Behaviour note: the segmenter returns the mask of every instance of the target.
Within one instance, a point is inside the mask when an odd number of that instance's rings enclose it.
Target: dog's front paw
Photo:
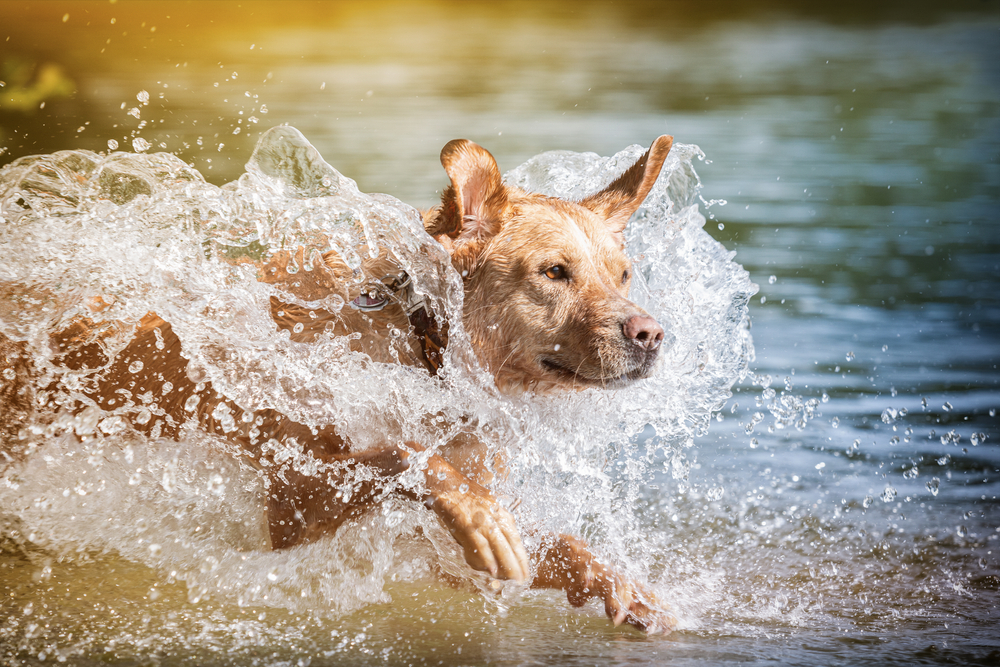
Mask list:
[[[494,577],[524,581],[529,574],[528,559],[512,515],[497,503],[485,488],[465,478],[441,461],[432,461],[429,487],[432,491],[424,503],[436,512],[456,540],[462,546],[467,563],[475,569],[490,572]],[[444,472],[443,479],[437,472]]]
[[[668,609],[666,605],[658,601],[650,591],[636,582],[632,581],[613,571],[608,570],[600,574],[597,584],[598,591],[604,602],[606,613],[616,626],[626,623],[650,635],[670,633],[677,626],[677,619]]]
[[[667,634],[677,626],[677,618],[647,588],[596,561],[578,539],[562,537],[568,548],[563,556],[564,562],[569,568],[569,581],[566,587],[568,601],[574,606],[581,606],[594,596],[603,599],[606,613],[616,626],[626,623],[649,634]]]

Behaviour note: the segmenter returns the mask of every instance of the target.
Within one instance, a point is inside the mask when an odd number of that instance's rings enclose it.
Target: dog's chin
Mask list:
[[[638,381],[653,376],[659,364],[660,356],[657,351],[647,355],[639,364],[617,375],[602,375],[590,376],[586,372],[576,371],[551,358],[543,358],[539,360],[539,366],[544,370],[546,378],[566,388],[575,388],[598,387],[608,389],[614,389],[626,387]]]

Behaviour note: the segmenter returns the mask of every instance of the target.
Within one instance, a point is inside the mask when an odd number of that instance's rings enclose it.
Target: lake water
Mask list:
[[[706,153],[694,163],[702,182],[706,231],[730,249],[760,289],[749,306],[756,357],[747,376],[677,467],[653,462],[643,488],[630,488],[629,463],[643,457],[625,447],[606,473],[616,498],[635,496],[631,511],[644,541],[649,579],[669,594],[682,626],[666,639],[613,628],[595,605],[574,611],[555,593],[514,594],[499,601],[395,570],[380,590],[392,597],[344,610],[241,603],[238,592],[199,593],[211,570],[185,577],[135,556],[122,543],[81,534],[54,545],[24,534],[31,511],[0,506],[0,656],[11,665],[64,659],[74,664],[849,664],[997,664],[1000,591],[1000,432],[998,428],[1000,341],[1000,16],[988,3],[959,14],[911,7],[909,17],[875,10],[809,15],[779,4],[692,14],[655,4],[616,8],[513,3],[471,8],[463,4],[207,4],[2,3],[2,61],[11,82],[11,63],[56,63],[77,92],[27,112],[0,105],[0,160],[66,149],[107,150],[109,139],[128,149],[139,136],[155,150],[173,152],[218,185],[239,177],[262,130],[286,122],[301,130],[330,163],[368,192],[385,192],[416,206],[429,206],[446,181],[436,156],[447,140],[465,136],[489,148],[505,171],[546,150],[563,149],[609,155],[667,132]],[[276,567],[315,567],[328,552],[321,548],[302,555],[260,554]],[[106,507],[109,536],[129,513]],[[811,419],[796,427],[808,399],[818,401]],[[101,533],[101,517],[90,514],[85,531]]]

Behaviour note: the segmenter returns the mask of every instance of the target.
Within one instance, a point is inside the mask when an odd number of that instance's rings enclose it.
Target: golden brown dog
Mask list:
[[[267,473],[271,546],[285,548],[330,532],[384,497],[384,488],[422,502],[439,516],[463,549],[467,564],[501,579],[530,580],[533,587],[562,589],[575,606],[599,596],[615,625],[625,622],[650,633],[668,631],[676,622],[646,591],[595,560],[581,540],[566,535],[550,536],[537,554],[527,555],[512,516],[490,495],[491,469],[502,469],[502,461],[486,462],[484,448],[475,441],[451,442],[429,457],[419,442],[354,452],[333,427],[310,429],[275,411],[235,405],[192,372],[169,323],[150,312],[127,347],[112,360],[106,357],[99,334],[85,321],[52,337],[58,364],[75,370],[102,369],[85,391],[105,410],[150,391],[159,398],[132,419],[132,427],[155,436],[176,436],[181,426],[195,418],[200,427],[238,442],[250,458]],[[654,319],[627,298],[632,268],[624,249],[623,229],[653,187],[673,140],[662,135],[634,165],[602,191],[576,203],[506,187],[492,154],[472,142],[457,139],[444,146],[440,159],[451,181],[439,206],[424,214],[425,229],[446,249],[464,281],[463,321],[480,361],[503,391],[548,391],[620,386],[652,375],[664,332]],[[351,294],[344,285],[345,268],[333,253],[324,257],[326,265],[294,280],[296,293],[310,300],[336,292],[357,307],[319,314],[272,299],[272,317],[295,340],[308,341],[324,330],[357,335],[352,344],[374,360],[435,369],[448,332],[439,330],[405,289],[406,277],[387,255],[364,266],[367,275],[393,275],[380,294]],[[275,257],[262,273],[268,282],[288,283],[288,255]],[[418,472],[423,482],[414,488],[385,484],[406,472]],[[389,325],[409,335],[402,345],[391,343],[385,333]],[[15,364],[10,341],[5,344],[7,363]]]

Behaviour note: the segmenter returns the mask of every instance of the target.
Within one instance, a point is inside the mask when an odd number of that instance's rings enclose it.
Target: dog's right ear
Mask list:
[[[612,183],[602,190],[582,200],[580,204],[605,218],[609,229],[616,234],[621,234],[631,216],[641,205],[657,180],[665,160],[672,146],[673,136],[663,135],[656,139],[645,154]]]
[[[455,241],[468,241],[489,238],[498,232],[508,206],[508,198],[496,161],[488,151],[475,143],[464,139],[456,139],[445,145],[440,155],[441,162],[452,183],[443,193],[441,210],[433,234],[445,234]]]

